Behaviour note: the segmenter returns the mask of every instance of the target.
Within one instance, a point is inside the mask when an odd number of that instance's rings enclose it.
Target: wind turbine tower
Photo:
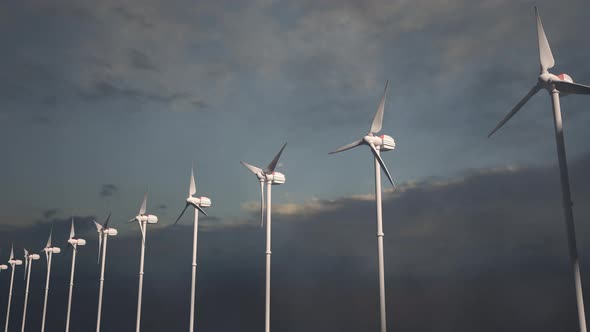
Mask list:
[[[193,197],[196,193],[196,188],[194,176],[194,168],[191,168],[191,174],[189,186],[189,194],[186,200],[185,206],[181,213],[175,222],[176,225],[184,213],[189,206],[194,206],[194,225],[193,232],[192,265],[191,292],[191,299],[190,316],[189,331],[193,332],[194,328],[194,320],[196,288],[196,278],[197,256],[197,246],[198,224],[198,220],[199,212],[207,216],[206,212],[202,208],[211,206],[211,200],[206,197]]]
[[[80,238],[75,238],[74,220],[72,217],[71,227],[68,242],[73,248],[72,255],[71,272],[69,289],[68,304],[66,323],[66,327],[65,331],[68,332],[70,325],[70,318],[71,310],[72,298],[74,283],[74,276],[76,259],[77,249],[78,246],[83,246],[87,243],[84,239]]]
[[[280,157],[286,145],[286,142],[278,153],[270,163],[265,170],[241,161],[242,165],[251,171],[256,176],[260,183],[261,201],[261,226],[264,222],[264,186],[266,182],[266,189],[267,187],[266,206],[267,225],[266,232],[266,280],[265,317],[265,332],[270,332],[270,279],[271,275],[270,271],[271,265],[271,186],[276,185],[285,184],[286,179],[284,174],[274,171],[277,165]]]
[[[586,324],[582,286],[576,238],[568,171],[560,105],[560,95],[580,94],[585,95],[590,94],[590,86],[575,83],[569,75],[564,73],[557,75],[550,73],[549,69],[553,68],[555,63],[537,8],[535,8],[540,65],[540,73],[537,79],[537,83],[530,90],[492,131],[488,136],[489,138],[508,121],[538,92],[543,89],[548,92],[552,100],[553,118],[562,192],[562,198],[570,258],[574,278],[580,331],[586,332]]]
[[[46,314],[49,286],[51,270],[52,256],[54,254],[59,254],[62,250],[58,247],[53,247],[52,244],[52,228],[49,236],[46,246],[43,250],[45,253],[47,261],[47,271],[46,282],[43,312],[41,330],[41,332],[44,332],[45,328]]]
[[[146,192],[143,199],[138,215],[131,219],[129,222],[137,221],[141,231],[142,235],[140,263],[139,279],[138,300],[137,310],[136,331],[139,332],[141,324],[141,317],[142,295],[143,284],[144,268],[145,247],[147,224],[156,224],[158,221],[158,217],[154,215],[146,214],[147,202],[147,197],[148,193]]]
[[[369,133],[359,140],[342,147],[329,154],[338,153],[361,145],[365,145],[369,147],[374,157],[375,192],[376,206],[377,228],[378,251],[379,271],[380,307],[380,322],[381,332],[386,332],[386,310],[385,287],[384,264],[383,232],[382,219],[381,177],[381,169],[382,169],[395,189],[395,184],[383,160],[380,155],[381,151],[389,151],[395,149],[395,141],[391,136],[385,135],[377,135],[381,130],[388,83],[387,83],[377,111],[374,117]]]

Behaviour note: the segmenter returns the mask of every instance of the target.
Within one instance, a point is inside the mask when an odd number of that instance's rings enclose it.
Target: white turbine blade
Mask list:
[[[329,153],[329,154],[333,154],[341,152],[347,150],[351,149],[360,145],[363,143],[363,140],[361,139],[346,145],[337,149],[337,150],[330,152]]]
[[[24,250],[24,258],[25,264],[24,275],[24,279],[26,278],[26,274],[28,266],[28,252],[25,248]]]
[[[102,233],[99,233],[98,238],[98,251],[97,264],[100,263],[101,254],[102,242]]]
[[[102,228],[108,228],[108,225],[110,220],[111,214],[111,213],[110,211],[106,219],[106,220],[103,225]]]
[[[14,252],[13,245],[12,243],[11,248],[10,256],[9,260],[13,260],[14,258]]]
[[[183,215],[190,204],[187,202],[185,205],[185,206],[181,213],[174,223],[174,225],[176,225]]]
[[[490,133],[487,137],[490,137],[498,130],[526,104],[530,98],[536,94],[540,89],[540,85],[535,85],[527,94],[524,98],[520,100],[517,104],[505,117]]]
[[[146,194],[145,192],[144,196],[139,212],[140,215],[144,215],[146,211],[147,205],[147,197],[148,193],[146,190]]]
[[[590,86],[588,86],[576,83],[572,83],[565,81],[561,81],[559,82],[552,82],[554,83],[556,88],[562,93],[569,94],[577,94],[590,95]]]
[[[265,204],[264,197],[264,182],[262,181],[260,181],[260,185],[261,201],[261,208],[260,213],[261,211],[261,222],[260,227],[262,228],[264,224],[264,214],[265,216],[264,209]]]
[[[258,174],[262,172],[262,169],[258,168],[259,167],[254,166],[242,161],[239,162],[248,169],[254,174]]]
[[[189,196],[193,196],[196,192],[196,188],[194,176],[194,165],[191,169],[190,187],[189,188]]]
[[[97,230],[97,231],[101,231],[103,227],[101,224],[100,224],[95,220],[93,220],[94,223]]]
[[[72,218],[69,239],[71,239],[75,236],[74,223],[74,219]]]
[[[383,94],[377,111],[374,116],[370,131],[372,133],[377,133],[382,130],[382,125],[384,109],[388,84],[389,81],[386,81],[385,89]]]
[[[537,7],[535,7],[535,11],[537,26],[538,40],[540,61],[541,71],[544,72],[551,68],[555,65],[555,61],[552,54],[547,38],[545,34],[539,13]]]
[[[138,219],[138,224],[140,228],[142,236],[142,242],[145,247],[145,231],[144,226]]]
[[[48,261],[49,257],[49,252],[47,251],[45,251],[46,261]]]
[[[207,214],[200,206],[196,205],[195,204],[196,209],[200,211],[203,215],[208,216]]]
[[[286,142],[282,147],[280,151],[278,153],[269,164],[264,172],[269,173],[275,172],[274,171],[282,153],[287,144]]]
[[[394,188],[395,188],[395,184],[384,162],[379,154],[376,149],[374,145],[370,144],[372,145],[369,145],[374,156],[378,161],[381,166],[382,170],[383,170]]]
[[[52,225],[49,236],[46,246],[46,248],[50,248],[52,244],[52,235],[53,225]]]

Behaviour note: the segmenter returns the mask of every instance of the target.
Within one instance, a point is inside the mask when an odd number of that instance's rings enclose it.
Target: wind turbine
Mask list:
[[[74,282],[75,262],[76,262],[77,246],[83,246],[87,243],[84,239],[80,238],[75,238],[74,219],[72,218],[71,228],[70,231],[69,238],[67,242],[72,246],[73,250],[72,254],[71,273],[69,290],[68,303],[67,315],[66,322],[66,327],[65,331],[68,332],[70,324],[70,318],[72,298]]]
[[[395,149],[395,142],[393,138],[387,135],[383,135],[377,136],[377,134],[382,128],[383,115],[388,85],[388,80],[385,86],[384,92],[371,126],[369,133],[361,139],[340,148],[330,153],[331,154],[338,153],[362,145],[367,145],[370,149],[374,157],[375,179],[375,193],[377,217],[378,260],[379,262],[379,277],[380,299],[380,320],[381,332],[386,332],[386,313],[385,290],[384,264],[383,241],[384,236],[382,222],[381,174],[382,169],[395,189],[395,184],[385,164],[380,155],[380,151],[387,151]]]
[[[562,201],[564,212],[569,249],[569,254],[574,275],[580,331],[586,332],[586,323],[578,254],[577,249],[571,197],[569,185],[569,179],[560,106],[560,92],[564,95],[575,94],[590,94],[590,86],[574,83],[571,77],[566,74],[555,75],[549,72],[555,63],[537,8],[535,6],[540,63],[540,72],[537,82],[525,96],[492,131],[487,137],[490,137],[523,107],[529,99],[542,89],[547,90],[552,99],[553,117],[562,191]]]
[[[111,215],[110,212],[105,221],[101,226],[95,219],[94,222],[97,229],[99,245],[98,249],[98,259],[100,263],[101,251],[102,246],[102,262],[100,275],[99,290],[98,310],[97,317],[97,323],[96,332],[100,331],[101,318],[102,304],[103,291],[104,281],[104,274],[106,258],[106,252],[108,236],[116,236],[118,233],[116,229],[107,227],[110,220]]]
[[[141,319],[142,290],[143,286],[144,267],[145,245],[146,238],[147,224],[156,224],[158,221],[158,217],[154,215],[146,214],[147,201],[147,197],[148,193],[146,192],[143,199],[142,203],[140,207],[138,215],[131,219],[129,222],[137,221],[141,231],[142,235],[141,251],[140,260],[139,282],[138,299],[137,311],[136,330],[138,332],[140,331]]]
[[[53,227],[52,227],[46,246],[43,250],[45,253],[47,261],[47,267],[46,284],[44,301],[43,314],[42,319],[41,332],[44,332],[45,326],[47,304],[49,287],[50,278],[51,270],[52,257],[53,253],[58,254],[62,251],[59,247],[52,247],[52,231]]]
[[[196,291],[196,277],[197,255],[198,215],[199,211],[200,212],[207,216],[206,212],[202,208],[211,206],[211,200],[206,197],[193,197],[196,193],[196,188],[194,176],[194,168],[191,168],[191,174],[189,188],[189,194],[186,200],[186,205],[175,222],[176,225],[188,207],[191,206],[195,207],[194,214],[193,245],[192,266],[191,293],[190,321],[189,326],[189,331],[193,332],[194,328],[195,295]]]
[[[30,277],[32,266],[33,260],[39,260],[40,256],[37,254],[29,253],[25,248],[24,250],[25,272],[26,282],[25,293],[23,313],[22,319],[22,323],[21,332],[25,332],[26,317],[27,311],[28,297],[29,291]]]
[[[286,145],[286,142],[278,153],[270,163],[265,170],[241,161],[241,164],[250,170],[258,179],[260,183],[261,197],[261,226],[263,225],[264,219],[264,183],[266,183],[267,191],[267,196],[266,213],[267,217],[266,240],[266,288],[265,311],[265,332],[270,332],[270,274],[271,252],[271,185],[277,185],[284,184],[286,180],[285,175],[279,172],[274,172],[280,157]]]
[[[14,251],[13,246],[12,244],[11,249],[10,256],[8,262],[11,268],[11,278],[8,298],[7,313],[6,312],[5,332],[9,332],[8,331],[10,312],[11,302],[13,286],[14,276],[15,270],[15,266],[20,265],[22,265],[22,260],[14,259]],[[6,266],[7,265],[1,265],[0,269],[4,270]]]

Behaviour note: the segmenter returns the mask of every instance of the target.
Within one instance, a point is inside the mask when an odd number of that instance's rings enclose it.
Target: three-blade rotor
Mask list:
[[[111,216],[111,212],[110,211],[105,221],[102,225],[94,219],[93,221],[96,227],[98,234],[98,256],[97,263],[101,262],[100,261],[102,244],[102,237],[104,233],[108,228],[108,224],[110,220]]]
[[[380,155],[380,151],[381,145],[378,146],[374,144],[377,143],[382,142],[383,136],[379,137],[375,135],[381,131],[385,104],[389,81],[387,81],[377,110],[374,116],[369,133],[363,138],[341,147],[329,153],[329,154],[333,154],[345,151],[361,145],[368,145],[374,157],[380,165],[393,187],[395,188],[395,184],[391,175],[388,169]]]
[[[186,201],[185,206],[180,214],[174,223],[176,225],[179,221],[187,209],[191,205],[205,216],[209,216],[207,214],[202,207],[198,204],[192,203],[190,202],[196,193],[196,187],[194,173],[194,164],[191,168],[191,173],[189,185],[189,194]]]
[[[263,227],[264,223],[264,209],[265,205],[264,192],[264,185],[267,180],[268,182],[268,176],[272,175],[275,170],[279,160],[287,144],[285,142],[280,150],[266,168],[265,170],[242,161],[239,162],[257,177],[260,183],[261,204],[260,206],[261,218],[261,222],[260,226]]]
[[[530,90],[499,123],[488,135],[489,138],[506,123],[537,93],[542,89],[546,89],[551,93],[555,88],[562,94],[579,94],[590,95],[590,87],[582,84],[574,83],[565,79],[565,76],[555,76],[548,71],[555,66],[555,61],[547,38],[545,33],[537,7],[535,7],[535,11],[538,43],[540,67],[540,73],[537,84],[533,86]]]

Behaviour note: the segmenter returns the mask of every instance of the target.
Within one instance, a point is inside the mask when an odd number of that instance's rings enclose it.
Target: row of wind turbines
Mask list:
[[[575,284],[580,332],[586,332],[585,313],[574,223],[560,107],[560,95],[579,94],[590,95],[590,86],[574,83],[570,76],[566,74],[554,75],[549,72],[555,62],[537,10],[535,7],[540,63],[540,72],[537,82],[527,94],[490,133],[489,138],[524,106],[532,96],[542,89],[547,90],[552,97],[553,116],[563,198],[563,204],[569,248],[569,252]],[[377,135],[381,130],[388,83],[386,83],[384,92],[368,133],[361,139],[337,149],[333,153],[338,153],[362,145],[367,145],[373,155],[374,165],[379,275],[380,315],[380,331],[386,332],[385,286],[381,186],[381,172],[383,171],[395,189],[394,181],[381,156],[381,152],[394,150],[396,141],[389,135]],[[286,176],[275,170],[286,143],[265,169],[243,162],[242,165],[255,175],[260,184],[261,204],[261,227],[264,223],[266,212],[266,249],[265,253],[266,265],[265,332],[270,332],[271,210],[271,190],[273,185],[285,184]],[[194,230],[193,237],[190,321],[189,332],[194,330],[197,254],[198,219],[200,213],[207,215],[203,208],[211,206],[211,200],[206,197],[195,197],[196,193],[194,170],[191,170],[189,192],[185,206],[175,223],[179,221],[190,205],[194,208]],[[146,192],[138,214],[128,222],[137,222],[140,228],[142,237],[140,263],[136,331],[140,331],[142,293],[147,225],[158,223],[158,217],[147,213],[147,194]],[[110,214],[103,223],[94,221],[98,233],[99,243],[99,262],[101,262],[100,281],[96,331],[100,332],[101,313],[107,243],[109,236],[117,236],[117,230],[109,226]],[[85,240],[75,237],[73,220],[68,241],[73,249],[66,327],[67,332],[69,327],[77,246],[85,246]],[[52,246],[51,233],[44,250],[47,260],[47,273],[42,324],[42,332],[44,331],[52,255],[60,253],[60,248]],[[26,280],[25,298],[22,325],[22,332],[25,328],[30,275],[33,261],[39,260],[40,256],[25,250],[24,259]],[[12,270],[5,327],[5,332],[8,330],[12,289],[15,267],[23,264],[22,260],[14,259],[14,250],[11,249],[9,264]],[[8,270],[8,265],[0,265],[0,270]]]

